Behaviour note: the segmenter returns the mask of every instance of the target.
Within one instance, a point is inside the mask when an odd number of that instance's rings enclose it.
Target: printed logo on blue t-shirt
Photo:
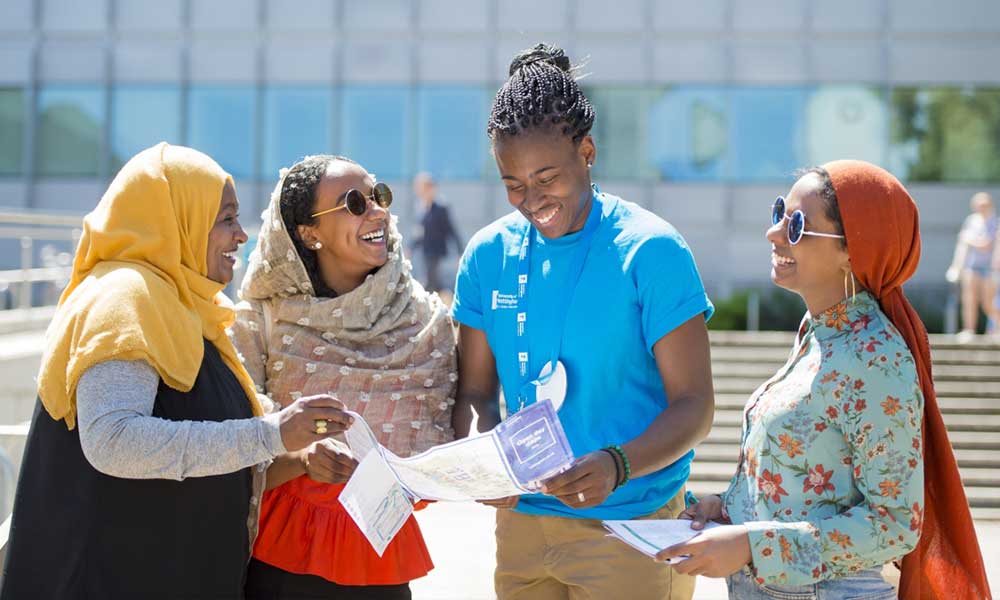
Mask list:
[[[492,290],[492,310],[505,309],[516,309],[518,301],[516,295],[512,294],[504,294],[499,292],[499,290]]]

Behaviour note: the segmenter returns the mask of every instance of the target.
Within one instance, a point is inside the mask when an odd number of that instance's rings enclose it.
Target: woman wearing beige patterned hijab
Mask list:
[[[454,325],[446,307],[412,278],[394,218],[390,215],[391,191],[352,160],[332,156],[312,156],[284,171],[264,215],[260,235],[243,284],[232,338],[260,391],[281,405],[321,391],[331,393],[365,418],[385,446],[400,456],[409,456],[453,439],[451,416],[457,378]],[[248,598],[349,597],[410,598],[408,582],[426,574],[433,566],[416,522],[412,517],[379,558],[337,500],[356,463],[345,446],[331,440],[278,458],[268,471],[268,489],[261,506],[261,522],[247,584]]]

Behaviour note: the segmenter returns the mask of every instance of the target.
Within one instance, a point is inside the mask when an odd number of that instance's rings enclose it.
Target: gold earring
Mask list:
[[[856,284],[854,276],[852,271],[845,271],[844,288],[845,300],[848,296],[848,276],[850,279],[851,284],[850,303],[853,304],[856,302]]]

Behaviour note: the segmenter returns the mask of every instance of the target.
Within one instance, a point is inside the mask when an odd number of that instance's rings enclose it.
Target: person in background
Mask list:
[[[958,340],[968,342],[976,334],[980,307],[990,321],[998,321],[998,316],[995,301],[997,286],[992,275],[996,244],[1000,229],[991,196],[985,192],[979,192],[970,199],[971,214],[965,219],[957,240],[952,264],[945,277],[951,282],[960,281],[961,289],[962,327]]]
[[[233,277],[234,255],[247,238],[238,219],[239,205],[231,177],[206,155],[191,149],[162,143],[137,154],[119,172],[95,210],[86,217],[71,276],[49,328],[38,379],[39,399],[27,438],[17,491],[0,597],[6,600],[35,599],[242,599],[266,467],[270,460],[342,431],[350,422],[341,405],[328,396],[303,397],[279,412],[266,413],[271,402],[256,393],[254,384],[224,330],[235,319],[231,302],[220,292]]]
[[[390,210],[392,191],[355,162],[343,157],[322,155],[307,157],[283,173],[273,193],[242,287],[232,338],[257,386],[282,406],[294,403],[300,396],[329,391],[364,418],[384,446],[403,458],[452,440],[451,414],[457,379],[456,337],[453,322],[445,305],[410,276],[410,262],[402,257],[402,241]],[[339,496],[358,463],[341,440],[323,440],[304,450],[279,457],[267,472],[267,490],[261,508],[260,534],[253,549],[246,588],[248,600],[308,599],[410,599],[409,582],[427,574],[434,567],[417,523],[412,516],[379,557],[339,501]]]
[[[1000,227],[998,227],[997,235],[994,242],[994,249],[991,264],[991,276],[993,284],[994,294],[992,304],[993,310],[992,315],[987,327],[987,333],[1000,340]]]
[[[426,272],[425,286],[428,291],[441,291],[446,289],[441,278],[441,263],[449,254],[449,245],[453,244],[457,254],[462,252],[462,242],[454,226],[448,207],[438,201],[438,190],[436,182],[429,173],[421,172],[413,180],[413,190],[420,202],[419,223],[413,243],[413,248],[420,251],[424,260]]]
[[[572,598],[690,599],[695,578],[675,573],[619,541],[607,538],[601,519],[676,518],[685,507],[685,487],[695,446],[708,435],[715,410],[706,322],[713,312],[689,247],[673,226],[638,205],[599,191],[590,178],[597,151],[590,133],[596,111],[578,86],[569,59],[560,48],[541,44],[517,55],[509,67],[509,78],[496,94],[487,129],[499,173],[514,211],[477,232],[460,262],[453,313],[460,324],[460,380],[455,415],[456,435],[467,435],[474,407],[480,432],[494,427],[501,418],[497,392],[502,387],[508,415],[535,401],[534,384],[546,381],[545,372],[565,372],[566,392],[558,415],[577,460],[570,469],[544,482],[542,493],[495,500],[497,557],[494,587],[500,600]]]
[[[799,294],[808,308],[787,363],[752,394],[745,407],[738,465],[726,493],[706,496],[684,513],[698,530],[708,521],[726,523],[658,554],[659,560],[690,556],[672,567],[681,573],[727,578],[730,598],[744,600],[775,598],[838,598],[895,599],[898,593],[881,575],[883,564],[901,560],[900,599],[989,599],[989,589],[966,496],[935,396],[927,331],[901,288],[917,269],[921,244],[916,204],[900,182],[887,171],[864,161],[843,160],[808,169],[773,207],[766,237],[771,249],[771,278],[776,285]]]

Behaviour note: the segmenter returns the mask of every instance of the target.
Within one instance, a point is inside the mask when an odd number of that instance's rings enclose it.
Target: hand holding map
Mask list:
[[[360,416],[352,413],[354,424],[344,433],[348,444],[360,464],[340,496],[340,501],[380,555],[412,511],[412,502],[420,499],[454,501],[491,499],[539,491],[541,481],[569,467],[573,460],[573,455],[551,401],[543,401],[531,405],[509,417],[491,431],[432,448],[413,457],[400,458],[379,444],[373,432]]]

